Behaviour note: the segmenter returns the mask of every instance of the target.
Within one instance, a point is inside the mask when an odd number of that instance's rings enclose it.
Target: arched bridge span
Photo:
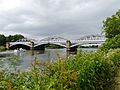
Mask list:
[[[80,38],[76,40],[73,40],[70,45],[66,43],[68,42],[66,41],[70,41],[69,40],[59,37],[45,38],[39,41],[31,39],[26,40],[28,39],[23,39],[16,42],[10,42],[9,45],[5,45],[8,47],[9,47],[9,49],[23,48],[28,50],[28,49],[43,50],[45,49],[45,45],[52,44],[61,46],[65,48],[76,49],[79,45],[83,46],[81,45],[91,45],[89,44],[94,45],[101,45],[106,40],[104,36],[98,35],[87,35],[89,36],[85,36]]]

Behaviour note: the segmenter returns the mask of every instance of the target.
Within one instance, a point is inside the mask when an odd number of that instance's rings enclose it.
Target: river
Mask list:
[[[37,61],[46,61],[53,60],[57,60],[58,56],[56,55],[58,55],[64,58],[66,57],[66,49],[46,49],[44,53],[42,53],[39,51],[27,51],[19,53],[16,53],[16,55],[13,55],[9,57],[5,57],[0,59],[0,67],[2,68],[3,67],[7,67],[8,68],[12,66],[13,67],[14,66],[24,69],[26,69],[31,66],[33,61],[35,57],[39,60]],[[98,49],[96,48],[82,48],[83,51],[89,51],[87,52],[91,51],[95,51]]]

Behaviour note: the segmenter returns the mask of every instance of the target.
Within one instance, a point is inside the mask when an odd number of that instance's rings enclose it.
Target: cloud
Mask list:
[[[23,34],[28,37],[34,38],[35,37],[40,37],[40,38],[52,36],[60,36],[71,39],[78,38],[83,35],[92,34],[100,34],[102,30],[102,21],[108,16],[110,16],[116,12],[120,7],[120,1],[118,0],[114,1],[116,0],[91,0],[0,0],[0,33],[7,34],[19,33]]]

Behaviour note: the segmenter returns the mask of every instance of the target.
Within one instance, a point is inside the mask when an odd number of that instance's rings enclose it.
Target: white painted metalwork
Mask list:
[[[50,37],[42,39],[39,41],[31,39],[27,39],[27,38],[19,40],[16,42],[10,42],[10,47],[18,44],[26,45],[31,47],[31,42],[34,42],[34,47],[36,47],[40,45],[49,44],[47,43],[52,44],[54,44],[59,45],[65,47],[66,47],[66,43],[67,39],[60,37]],[[103,35],[87,35],[89,36],[85,36],[80,38],[76,40],[72,40],[72,42],[70,43],[72,43],[71,47],[74,47],[80,45],[86,45],[84,44],[91,45],[89,44],[94,45],[100,45],[104,43],[106,39]]]

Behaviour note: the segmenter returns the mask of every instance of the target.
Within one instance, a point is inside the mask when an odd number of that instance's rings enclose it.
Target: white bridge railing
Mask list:
[[[55,38],[57,37],[52,38],[54,37],[50,38],[51,37],[47,38],[46,38],[39,41],[31,39],[27,39],[29,40],[25,39],[20,40],[17,42],[10,42],[10,46],[17,45],[17,44],[21,44],[29,46],[31,46],[31,42],[34,42],[34,47],[41,45],[51,43],[49,44],[54,44],[66,47],[66,41],[68,40],[60,37]],[[104,36],[96,35],[97,36],[93,35],[89,35],[89,36],[82,37],[79,39],[75,40],[71,40],[72,46],[70,47],[73,47],[79,45],[92,44],[90,45],[94,44],[92,45],[98,45],[96,44],[100,45],[105,42],[106,38]]]

